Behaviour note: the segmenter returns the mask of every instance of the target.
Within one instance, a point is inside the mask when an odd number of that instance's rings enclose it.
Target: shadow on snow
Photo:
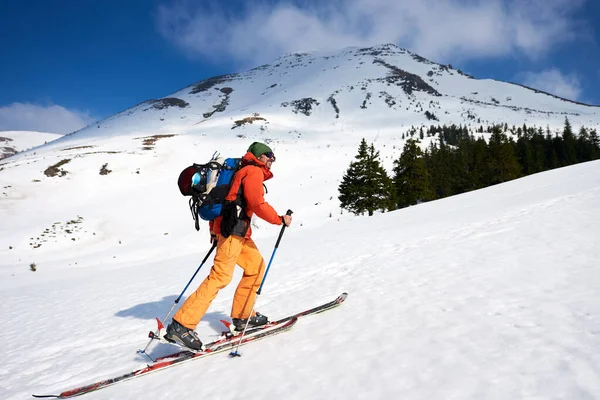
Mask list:
[[[127,318],[131,317],[139,319],[149,320],[153,320],[158,317],[166,326],[179,307],[185,302],[185,298],[182,298],[176,306],[170,316],[168,321],[162,321],[166,314],[171,309],[177,297],[173,295],[171,296],[167,296],[157,301],[139,304],[124,310],[118,311],[115,315],[118,317]],[[222,319],[230,321],[230,316],[222,312],[208,312],[202,319],[199,326],[204,326],[207,322],[213,330],[219,333],[225,329],[225,327],[221,321]]]

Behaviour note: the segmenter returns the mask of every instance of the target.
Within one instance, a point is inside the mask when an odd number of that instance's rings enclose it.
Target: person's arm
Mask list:
[[[262,219],[272,224],[279,225],[283,223],[282,218],[270,204],[265,201],[263,191],[263,172],[258,168],[250,168],[243,182],[244,188],[243,192],[248,210],[252,212]]]

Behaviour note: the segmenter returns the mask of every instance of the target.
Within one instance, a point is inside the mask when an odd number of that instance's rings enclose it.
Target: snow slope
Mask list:
[[[233,360],[222,354],[126,382],[85,396],[90,399],[189,397],[236,399],[243,397],[266,399],[288,398],[519,399],[592,399],[600,397],[600,274],[597,269],[600,211],[600,162],[592,162],[539,174],[489,188],[385,214],[349,220],[312,229],[289,228],[285,234],[259,301],[258,310],[275,317],[318,304],[348,290],[350,298],[338,309],[300,321],[290,332],[242,348],[243,357]],[[20,269],[9,276],[2,267],[0,307],[6,339],[0,345],[4,360],[0,373],[0,398],[21,399],[32,393],[53,393],[136,368],[145,361],[134,351],[145,344],[145,332],[153,328],[153,318],[166,313],[210,246],[204,239],[182,238],[190,252],[182,255],[167,246],[148,248],[145,256],[135,254],[136,244],[99,247],[96,255],[79,264],[76,252],[56,261],[40,261],[36,273]],[[197,332],[208,341],[221,329],[218,320],[227,316],[235,282],[219,294]],[[256,240],[265,255],[269,256],[279,229],[272,227]],[[173,349],[169,344],[154,348],[155,356]],[[205,267],[196,279],[198,284],[208,271]]]
[[[0,228],[0,257],[11,266],[37,258],[64,258],[64,250],[94,256],[104,241],[116,236],[125,241],[135,236],[139,254],[164,244],[182,251],[191,252],[181,239],[192,237],[186,202],[173,187],[180,170],[194,162],[206,162],[216,150],[227,156],[241,156],[253,140],[269,142],[278,156],[276,178],[267,185],[272,190],[270,201],[279,208],[293,207],[302,228],[319,226],[346,216],[340,216],[337,188],[363,137],[374,143],[388,172],[405,144],[401,135],[413,126],[436,124],[468,124],[472,129],[499,122],[548,128],[554,133],[562,128],[566,116],[576,132],[581,125],[600,130],[600,108],[579,104],[504,82],[475,79],[449,67],[440,65],[393,45],[381,45],[370,48],[349,48],[334,52],[297,53],[284,55],[274,62],[246,72],[210,78],[180,90],[166,98],[148,101],[33,150],[23,152],[0,162],[0,219],[8,222]],[[428,121],[425,110],[434,113],[440,121]],[[426,138],[421,142],[424,147],[434,138]],[[259,220],[257,232],[264,225]]]
[[[317,305],[347,290],[350,297],[340,309],[300,321],[290,332],[243,348],[244,357],[237,360],[217,356],[121,384],[86,397],[102,399],[201,395],[207,398],[237,398],[250,392],[254,398],[438,398],[479,399],[600,398],[598,259],[600,163],[594,162],[543,173],[471,193],[367,218],[340,212],[336,190],[363,137],[374,143],[388,172],[404,146],[401,134],[413,125],[430,124],[423,112],[431,109],[443,123],[472,123],[472,127],[497,121],[560,129],[567,115],[574,129],[600,127],[598,108],[570,102],[512,84],[473,78],[387,45],[366,49],[347,49],[332,53],[291,54],[248,72],[205,80],[165,98],[146,102],[60,139],[0,161],[0,310],[6,339],[0,343],[0,398],[17,399],[36,393],[53,393],[137,368],[144,360],[135,354],[157,317],[165,315],[209,248],[207,227],[196,233],[186,201],[175,186],[180,171],[191,163],[207,161],[215,150],[226,156],[241,156],[253,140],[268,141],[277,155],[266,199],[281,213],[293,209],[294,224],[286,233],[256,307],[273,318]],[[218,320],[228,316],[234,283],[220,294],[197,329],[205,342],[222,329]],[[253,235],[265,257],[269,257],[279,230],[257,219]],[[206,266],[195,280],[194,287],[209,272]],[[157,355],[172,349],[166,345],[155,349]],[[292,103],[309,97],[319,102]],[[421,80],[442,95],[431,94]],[[305,116],[301,105],[313,104]]]
[[[59,134],[30,131],[0,131],[0,159],[10,156],[18,152],[38,146],[59,138],[63,135]]]

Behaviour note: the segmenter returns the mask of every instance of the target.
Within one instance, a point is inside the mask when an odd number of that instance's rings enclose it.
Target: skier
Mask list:
[[[165,337],[169,340],[174,340],[192,349],[198,350],[202,349],[202,343],[194,330],[220,290],[229,284],[233,277],[235,265],[240,265],[244,272],[234,295],[231,313],[232,322],[238,332],[243,330],[247,323],[250,328],[268,323],[268,317],[257,312],[250,315],[265,269],[265,261],[251,238],[250,220],[254,214],[272,224],[290,226],[292,219],[291,215],[280,215],[264,199],[263,182],[273,177],[271,167],[276,158],[269,146],[260,142],[253,142],[241,160],[242,167],[235,175],[221,216],[210,222],[211,234],[211,242],[218,241],[213,266],[209,274],[194,293],[190,295],[174,316],[166,331]]]

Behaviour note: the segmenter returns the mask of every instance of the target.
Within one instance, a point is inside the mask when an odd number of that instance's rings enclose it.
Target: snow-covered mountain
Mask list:
[[[36,392],[56,392],[135,369],[146,360],[135,354],[157,317],[163,317],[210,247],[208,230],[195,231],[186,200],[175,186],[180,171],[191,163],[207,161],[215,150],[226,156],[241,156],[254,139],[269,142],[277,156],[266,198],[278,211],[294,210],[294,222],[285,235],[256,308],[273,318],[312,306],[348,290],[350,297],[340,309],[299,322],[291,332],[245,347],[239,360],[216,356],[85,396],[90,399],[186,397],[192,395],[208,398],[384,398],[427,399],[600,398],[599,307],[597,261],[600,162],[593,162],[551,171],[469,193],[371,217],[358,217],[340,212],[336,189],[362,138],[374,143],[388,169],[403,148],[402,132],[422,124],[470,124],[472,128],[497,122],[559,129],[567,116],[574,127],[599,128],[599,108],[572,102],[509,83],[473,78],[389,44],[366,49],[351,48],[333,53],[291,54],[251,71],[207,79],[161,99],[148,101],[69,135],[0,161],[0,312],[5,340],[0,341],[0,399],[18,399]],[[218,320],[227,317],[235,281],[220,294],[197,330],[208,341],[222,328]],[[257,219],[253,235],[264,256],[269,257],[279,230]],[[205,265],[192,285],[198,284],[210,270]]]
[[[383,134],[397,135],[412,125],[447,124],[468,124],[474,126],[503,122],[520,125],[562,125],[566,116],[575,125],[597,126],[600,108],[574,102],[518,85],[487,79],[477,79],[445,65],[438,64],[391,44],[368,48],[350,48],[334,53],[315,52],[286,54],[271,64],[263,65],[246,72],[212,77],[178,91],[167,97],[148,101],[79,132],[76,136],[104,136],[108,133],[144,130],[170,132],[194,129],[209,133],[218,128],[239,129],[235,132],[243,135],[245,125],[253,123],[252,133],[258,131],[267,136],[294,129],[304,135],[326,131],[345,133],[370,132],[374,127],[385,127]]]
[[[315,52],[286,54],[271,64],[263,65],[246,72],[213,77],[192,85],[161,99],[150,100],[79,132],[76,136],[104,136],[108,133],[145,130],[162,132],[201,131],[208,134],[218,128],[234,129],[236,134],[246,134],[244,127],[251,123],[253,134],[259,131],[267,137],[276,135],[281,131],[298,131],[298,134],[309,135],[326,131],[331,134],[372,132],[374,126],[383,131],[379,134],[398,135],[412,125],[457,124],[476,126],[497,123],[561,126],[567,116],[575,126],[583,124],[593,128],[599,124],[600,107],[577,103],[519,85],[487,79],[477,79],[449,66],[438,64],[391,44],[368,48],[350,48],[334,53]]]
[[[50,133],[31,131],[0,131],[0,160],[8,157],[25,150],[48,143],[62,136],[61,134]]]
[[[62,257],[64,249],[93,253],[94,246],[109,232],[126,238],[139,235],[140,251],[145,251],[151,243],[171,241],[173,246],[181,246],[192,235],[187,200],[178,193],[175,184],[179,171],[193,162],[206,162],[216,150],[227,156],[241,156],[253,140],[269,142],[278,156],[274,179],[268,183],[270,201],[279,209],[294,208],[299,227],[318,226],[341,218],[337,194],[338,182],[356,153],[361,137],[374,143],[389,171],[404,146],[401,134],[413,126],[436,124],[467,124],[474,128],[500,122],[561,128],[567,116],[576,131],[581,124],[596,129],[600,123],[600,108],[576,103],[517,85],[491,80],[479,80],[446,66],[436,64],[406,50],[389,44],[369,48],[350,48],[328,53],[321,52],[284,55],[274,62],[243,73],[213,77],[182,89],[165,98],[148,101],[40,147],[13,156],[0,162],[2,189],[0,196],[0,219],[14,222],[1,228],[0,256],[10,264],[29,257]],[[118,231],[113,231],[113,220],[123,221]],[[70,221],[78,221],[73,230],[66,226]],[[257,220],[258,235],[263,222]],[[434,138],[425,138],[423,146]],[[111,206],[119,198],[119,207]]]

